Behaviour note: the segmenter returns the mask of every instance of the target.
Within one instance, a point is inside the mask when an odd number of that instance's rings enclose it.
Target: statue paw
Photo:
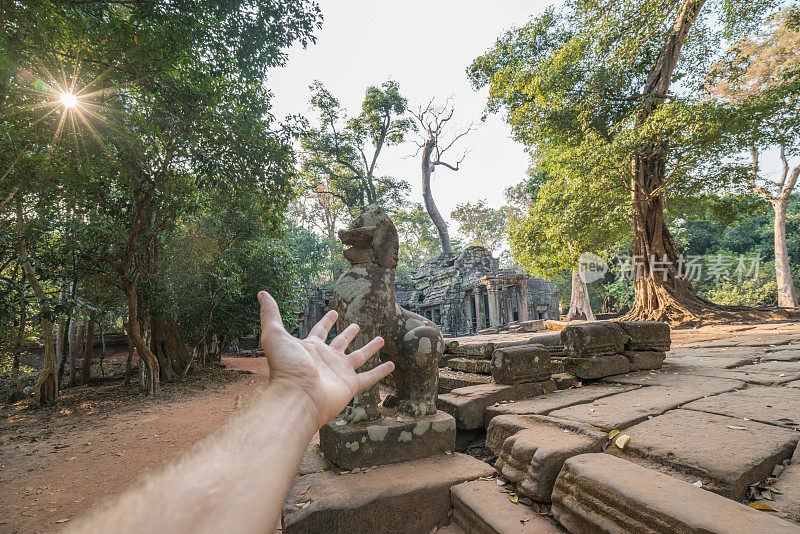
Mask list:
[[[437,411],[435,404],[431,402],[421,402],[405,401],[400,404],[398,411],[406,415],[413,417],[422,417],[435,414]]]
[[[341,418],[345,421],[349,423],[353,423],[367,419],[366,418],[366,412],[364,408],[350,405],[346,407]]]

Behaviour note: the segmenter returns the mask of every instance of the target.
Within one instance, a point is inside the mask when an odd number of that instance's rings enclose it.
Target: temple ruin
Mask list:
[[[484,247],[470,246],[457,255],[441,255],[424,263],[412,277],[414,289],[405,307],[425,317],[439,325],[445,335],[465,335],[537,319],[559,319],[558,289],[555,283],[531,276],[516,269],[500,269],[498,260]]]

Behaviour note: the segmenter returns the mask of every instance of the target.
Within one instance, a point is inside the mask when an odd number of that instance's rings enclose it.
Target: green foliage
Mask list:
[[[506,236],[509,213],[508,207],[503,207],[496,209],[489,207],[484,199],[473,203],[469,202],[457,205],[451,213],[451,217],[459,224],[458,231],[465,236],[470,246],[476,245],[485,247],[494,254],[502,244]]]
[[[406,110],[406,99],[401,96],[397,82],[389,80],[378,86],[367,87],[361,111],[357,116],[349,118],[337,99],[317,80],[311,87],[311,104],[318,114],[319,127],[307,129],[302,138],[302,145],[306,155],[302,167],[306,173],[325,176],[329,185],[329,192],[346,205],[353,215],[366,204],[377,202],[389,210],[399,205],[408,188],[407,182],[377,174],[379,157],[383,148],[403,142],[405,135],[412,126],[411,120],[403,116]]]
[[[426,211],[420,203],[412,203],[406,207],[396,210],[391,217],[398,231],[400,246],[399,245],[397,276],[399,280],[410,281],[410,277],[420,266],[425,261],[435,257],[441,253],[441,246],[436,229]]]
[[[594,2],[574,0],[566,2],[561,10],[549,9],[523,26],[509,31],[467,69],[475,88],[489,86],[488,113],[504,109],[515,138],[528,148],[534,161],[530,190],[532,204],[525,215],[513,222],[510,236],[511,248],[520,263],[534,272],[551,275],[573,266],[583,250],[604,255],[631,236],[630,170],[632,157],[655,140],[668,142],[665,194],[667,207],[673,216],[706,209],[720,192],[739,193],[745,190],[747,175],[739,165],[722,166],[720,159],[738,148],[727,125],[737,114],[727,105],[695,98],[722,51],[722,43],[742,37],[757,29],[776,2],[707,1],[690,32],[673,77],[677,89],[643,120],[641,110],[651,102],[641,92],[674,23],[681,1],[609,0]]]
[[[252,327],[256,285],[270,283],[291,321],[294,298],[293,260],[282,238],[281,229],[295,171],[291,140],[296,134],[294,126],[277,124],[270,113],[270,93],[263,80],[267,70],[284,64],[288,45],[309,43],[322,18],[317,4],[309,0],[175,0],[166,8],[161,2],[55,2],[37,0],[0,5],[0,126],[0,199],[15,194],[23,203],[30,259],[47,294],[41,313],[70,314],[76,304],[120,315],[121,285],[141,283],[141,312],[165,313],[184,294],[194,299],[195,310],[179,310],[193,339],[202,322],[197,313],[223,309],[232,316],[232,328],[239,329],[246,310]],[[249,202],[257,210],[258,236],[236,237],[241,222],[230,216],[231,199]],[[16,235],[0,251],[0,295],[14,288],[3,286],[20,261],[15,255]],[[184,278],[167,260],[185,265],[190,258],[197,259],[196,287],[184,286],[171,304],[168,289],[179,286]],[[5,234],[12,226],[11,204],[0,207],[0,228]],[[201,248],[184,251],[174,243],[189,234]],[[61,93],[73,93],[78,105],[67,109],[60,100]],[[57,296],[73,282],[80,299]],[[28,314],[35,327],[39,319]]]

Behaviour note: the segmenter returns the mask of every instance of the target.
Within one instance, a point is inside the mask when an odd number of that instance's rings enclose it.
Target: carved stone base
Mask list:
[[[453,451],[455,447],[456,425],[454,417],[444,412],[440,411],[434,415],[416,418],[404,416],[385,417],[376,421],[347,424],[339,417],[323,426],[320,432],[320,446],[326,458],[341,468],[368,467],[417,459],[448,451]]]

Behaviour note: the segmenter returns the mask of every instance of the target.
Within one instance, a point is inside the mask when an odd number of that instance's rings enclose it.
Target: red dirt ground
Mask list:
[[[190,449],[194,443],[211,433],[226,417],[245,401],[266,378],[268,373],[266,358],[232,358],[223,360],[227,367],[241,372],[214,370],[210,376],[190,376],[183,384],[164,384],[159,398],[146,398],[138,394],[135,385],[125,386],[119,382],[104,385],[67,389],[57,408],[33,410],[21,403],[3,408],[0,414],[0,533],[51,532],[80,517],[100,502],[119,493],[140,477],[175,459]]]

